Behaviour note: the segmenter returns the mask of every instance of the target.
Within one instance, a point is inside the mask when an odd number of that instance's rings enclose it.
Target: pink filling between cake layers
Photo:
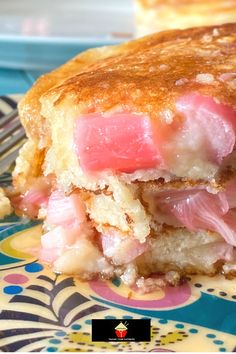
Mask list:
[[[80,116],[76,122],[75,137],[76,150],[82,169],[89,174],[109,169],[115,172],[132,172],[139,169],[146,169],[155,167],[168,169],[168,161],[174,156],[178,156],[177,163],[188,154],[197,154],[198,158],[218,164],[233,151],[235,145],[236,119],[236,111],[230,106],[218,102],[213,98],[201,95],[193,92],[180,97],[176,102],[176,114],[182,119],[175,119],[174,113],[168,111],[162,112],[157,122],[145,115],[132,113],[114,113],[110,115],[99,113],[89,114]]]
[[[232,181],[227,184],[225,192],[220,192],[216,194],[210,193],[203,189],[177,190],[170,190],[157,193],[155,197],[157,207],[163,212],[174,217],[180,226],[186,227],[189,231],[208,230],[216,232],[222,236],[229,245],[236,246],[236,182]]]
[[[216,194],[209,193],[205,189],[173,190],[158,193],[155,195],[157,207],[163,211],[175,217],[179,221],[179,226],[185,227],[191,231],[207,230],[214,231],[221,235],[225,242],[219,250],[219,257],[229,260],[232,258],[232,254],[233,246],[236,246],[236,182],[230,182],[227,187],[225,192],[220,192]],[[79,247],[79,241],[83,242],[84,238],[91,237],[91,229],[87,228],[87,220],[84,205],[77,193],[73,193],[69,196],[65,196],[60,192],[56,191],[49,197],[47,217],[46,222],[51,225],[55,226],[55,228],[42,236],[42,247],[41,258],[49,263],[55,261],[67,247]],[[130,236],[125,236],[116,230],[112,230],[104,234],[96,234],[95,243],[101,247],[104,255],[109,258],[117,265],[129,263],[143,253],[148,250],[148,242],[142,243]]]
[[[123,237],[118,232],[110,231],[105,234],[100,234],[92,230],[87,219],[85,209],[85,205],[76,192],[71,193],[69,196],[64,196],[60,191],[54,191],[51,195],[48,202],[46,223],[55,227],[50,231],[43,235],[41,239],[42,248],[40,256],[42,260],[50,263],[56,260],[63,251],[71,247],[80,248],[80,242],[83,243],[85,239],[90,239],[98,248],[102,248],[104,255],[113,258],[116,264],[125,264],[130,262],[147,249],[147,243],[141,243],[132,237]]]
[[[115,173],[125,172],[130,173],[139,169],[158,168],[168,168],[169,155],[174,153],[181,158],[185,154],[197,153],[201,157],[220,165],[225,157],[229,155],[235,147],[236,113],[234,109],[211,98],[195,93],[190,93],[178,99],[176,103],[176,112],[181,117],[177,124],[173,117],[155,122],[144,115],[133,113],[116,113],[110,116],[96,113],[79,117],[76,122],[75,137],[76,150],[82,169],[87,173],[94,173],[109,170]],[[148,250],[148,244],[139,242],[131,236],[127,237],[118,232],[111,231],[103,235],[96,233],[92,236],[84,205],[78,193],[74,192],[67,196],[58,191],[50,192],[44,182],[31,189],[19,202],[21,209],[28,209],[34,216],[40,207],[47,208],[47,216],[46,223],[53,229],[42,236],[42,247],[40,256],[43,261],[53,263],[66,249],[76,247],[86,238],[90,238],[106,257],[112,258],[114,263],[119,264],[128,263]],[[229,259],[236,242],[236,183],[230,182],[225,191],[215,194],[210,193],[203,189],[194,189],[178,191],[173,190],[157,193],[155,197],[157,206],[164,212],[173,216],[179,223],[190,231],[209,230],[219,233],[226,242],[228,253],[224,257]],[[186,147],[185,140],[192,137],[194,142]],[[224,250],[220,250],[219,257],[223,257]]]

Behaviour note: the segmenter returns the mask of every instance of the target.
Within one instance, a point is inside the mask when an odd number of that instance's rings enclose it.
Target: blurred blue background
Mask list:
[[[45,0],[0,0],[0,94],[23,93],[29,88],[38,76],[60,65],[78,53],[91,47],[114,44],[133,38],[134,32],[134,22],[133,15],[132,0],[59,0],[55,1]]]

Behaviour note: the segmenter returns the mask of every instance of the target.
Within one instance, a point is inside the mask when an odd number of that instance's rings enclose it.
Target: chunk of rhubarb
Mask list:
[[[81,167],[87,172],[96,172],[110,169],[114,171],[127,172],[132,172],[139,169],[151,168],[160,165],[162,158],[155,139],[151,120],[147,117],[142,115],[127,113],[117,113],[110,117],[106,117],[98,113],[79,117],[76,122],[75,137],[76,150],[80,161]]]
[[[181,97],[177,100],[176,105],[177,112],[181,113],[186,119],[186,124],[185,122],[186,129],[191,129],[193,137],[197,134],[202,136],[203,140],[204,148],[207,152],[209,159],[219,164],[222,162],[223,158],[229,155],[234,150],[236,138],[235,136],[236,128],[236,110],[228,105],[218,102],[216,99],[196,93],[192,92]]]

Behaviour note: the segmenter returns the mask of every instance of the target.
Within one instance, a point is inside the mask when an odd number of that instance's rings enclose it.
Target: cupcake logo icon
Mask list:
[[[120,322],[115,328],[115,332],[117,337],[120,338],[125,338],[127,334],[128,330],[127,325],[129,324],[126,322],[124,323]]]

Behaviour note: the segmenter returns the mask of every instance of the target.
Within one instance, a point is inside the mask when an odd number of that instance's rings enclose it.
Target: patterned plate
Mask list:
[[[231,281],[219,276],[212,278],[197,276],[192,277],[189,282],[177,288],[170,287],[147,295],[141,295],[123,285],[117,280],[110,282],[95,281],[83,282],[76,278],[56,275],[25,252],[26,248],[36,246],[39,242],[41,231],[41,224],[25,221],[13,215],[0,222],[0,289],[1,293],[0,310],[0,351],[26,351],[30,352],[41,351],[51,352],[70,351],[179,351],[218,352],[233,351],[236,345],[236,280]],[[150,318],[152,326],[152,342],[91,342],[91,319],[98,318],[118,318],[129,319]],[[4,102],[0,107],[0,111],[5,111],[9,102]],[[9,176],[5,174],[3,178],[5,182]]]

